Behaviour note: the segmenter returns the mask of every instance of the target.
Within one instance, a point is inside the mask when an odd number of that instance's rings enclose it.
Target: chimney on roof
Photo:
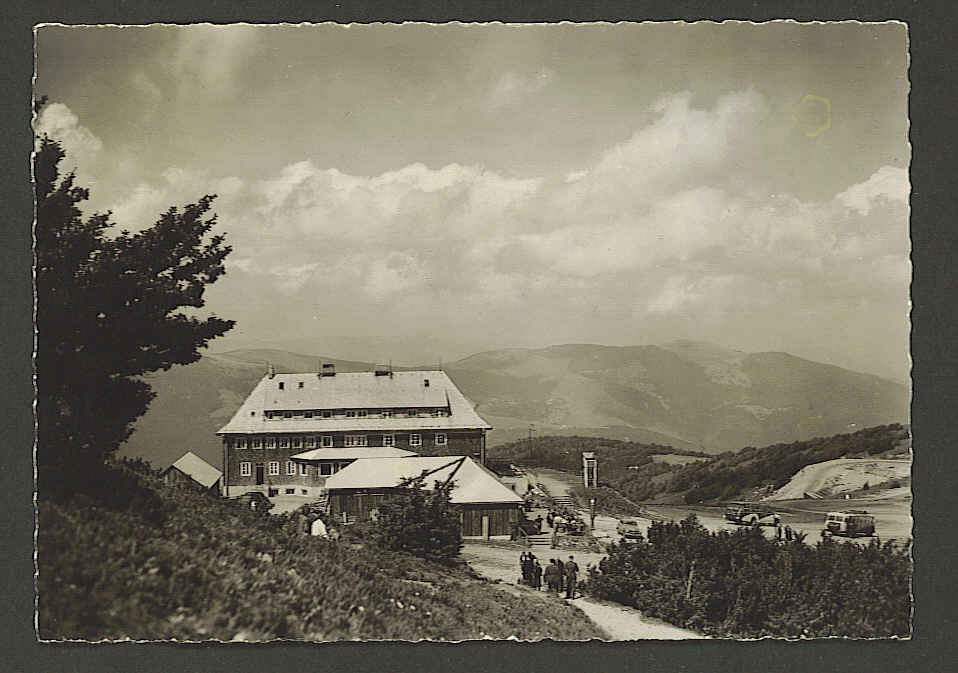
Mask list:
[[[276,373],[274,365],[272,363],[268,363],[267,370],[267,374],[270,379],[272,379],[275,377]]]
[[[334,363],[324,363],[322,366],[321,376],[335,376],[336,372]]]

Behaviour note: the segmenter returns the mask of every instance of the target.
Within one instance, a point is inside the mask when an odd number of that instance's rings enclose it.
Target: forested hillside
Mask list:
[[[784,485],[794,474],[807,465],[843,457],[874,456],[896,451],[907,455],[910,437],[907,425],[891,424],[864,429],[857,432],[760,447],[748,447],[714,456],[664,446],[576,436],[541,437],[490,448],[490,455],[496,460],[581,473],[581,452],[595,451],[599,464],[599,480],[634,501],[656,500],[694,502],[733,499],[756,489],[770,492]],[[662,454],[708,457],[682,465],[653,460],[653,456]]]
[[[692,456],[702,458],[711,457],[707,453],[673,448],[669,446],[595,437],[573,436],[544,436],[526,440],[521,440],[490,448],[488,452],[491,460],[535,467],[545,467],[571,472],[582,472],[582,452],[590,451],[595,453],[601,467],[600,481],[606,481],[608,476],[619,474],[625,471],[651,466],[655,462],[652,456],[659,455]],[[657,462],[667,471],[670,466]]]

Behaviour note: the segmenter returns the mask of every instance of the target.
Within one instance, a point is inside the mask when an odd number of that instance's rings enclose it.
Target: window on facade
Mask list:
[[[296,475],[296,464],[291,461],[287,461],[287,465],[286,474],[289,475]]]
[[[357,416],[361,418],[365,418],[368,414],[367,410],[363,409],[364,410],[358,410],[357,412]]]
[[[262,440],[257,437],[255,437],[250,439],[250,447],[253,448],[260,448],[262,444]]]
[[[394,435],[382,435],[382,446],[386,447],[387,446],[394,446]]]
[[[329,448],[333,446],[333,436],[322,436],[322,447]]]
[[[366,446],[367,444],[365,435],[346,435],[344,445],[348,447],[362,446]]]
[[[389,409],[383,409],[382,414],[383,418],[391,418],[393,415],[393,410]]]
[[[293,417],[293,412],[291,411],[285,411],[284,413],[283,411],[283,416],[285,419],[289,419]]]
[[[284,390],[284,382],[279,382],[278,385],[278,389],[280,390]]]
[[[250,416],[255,416],[255,411],[250,411]]]
[[[354,410],[346,410],[344,415],[348,418],[356,417],[356,411]]]
[[[295,437],[291,438],[291,444],[292,448],[301,448],[302,444],[302,438],[300,437]]]
[[[313,416],[313,412],[308,410],[304,412],[304,417],[307,418],[312,418]]]
[[[298,383],[298,388],[302,389],[304,387],[304,383],[301,381],[299,382]]]
[[[270,449],[275,447],[276,443],[276,439],[273,437],[268,437],[264,439],[264,447]]]
[[[270,461],[268,465],[268,474],[272,476],[276,476],[280,474],[280,465],[279,461]]]
[[[289,446],[289,439],[284,437],[282,437],[278,439],[278,447],[281,448],[288,448]]]
[[[325,418],[331,418],[332,416],[332,411],[330,410],[323,410],[322,413],[322,417]]]
[[[410,446],[422,446],[422,439],[420,434],[410,434]]]
[[[409,409],[406,414],[410,417],[417,417],[418,415],[418,410],[414,409]]]
[[[308,495],[308,490],[306,489],[301,489],[301,495]]]
[[[252,462],[240,462],[240,476],[247,476],[245,477],[251,476],[252,472]]]
[[[286,494],[295,494],[295,489],[293,488],[286,488],[285,491]]]
[[[302,462],[299,466],[299,474],[302,476],[308,476],[308,465]]]
[[[316,446],[316,436],[309,436],[305,438],[304,443],[305,447],[312,448]]]
[[[327,476],[333,474],[333,464],[329,463],[321,463],[320,468],[320,475]]]
[[[246,439],[242,437],[237,437],[235,441],[235,447],[239,449],[247,448],[246,447]]]
[[[438,445],[447,445],[447,437],[445,433],[437,433],[435,437],[435,443]]]

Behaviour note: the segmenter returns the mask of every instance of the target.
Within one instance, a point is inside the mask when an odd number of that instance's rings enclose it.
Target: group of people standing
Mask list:
[[[546,590],[558,594],[565,589],[565,598],[574,599],[578,581],[579,568],[571,554],[566,562],[555,558],[549,559],[549,564],[543,569],[535,555],[530,552],[523,552],[520,556],[520,566],[523,582],[537,590],[543,589],[543,582]]]

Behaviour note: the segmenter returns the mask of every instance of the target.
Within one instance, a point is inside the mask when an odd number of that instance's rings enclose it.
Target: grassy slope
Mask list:
[[[465,566],[447,567],[403,554],[382,552],[371,545],[329,541],[295,533],[290,518],[263,515],[212,497],[169,488],[152,481],[128,506],[103,507],[87,499],[66,505],[40,501],[38,548],[39,632],[43,639],[262,639],[283,638],[317,640],[370,639],[471,639],[485,637],[531,639],[588,639],[602,634],[577,608],[544,598],[519,599],[475,577]]]

